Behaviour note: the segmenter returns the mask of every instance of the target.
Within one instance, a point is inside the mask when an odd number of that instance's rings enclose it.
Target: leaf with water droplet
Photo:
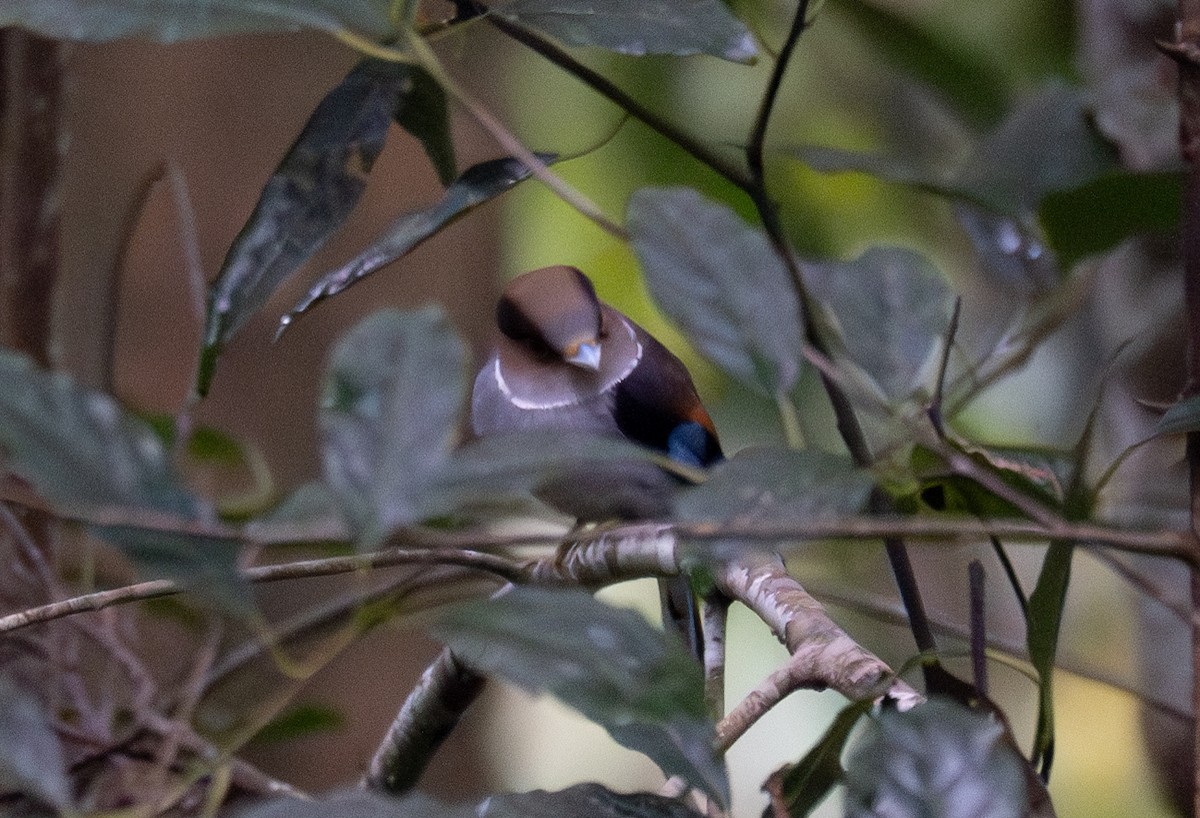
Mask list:
[[[650,756],[668,775],[679,775],[723,804],[728,804],[728,782],[725,767],[713,749],[714,732],[704,713],[702,671],[679,640],[655,628],[633,611],[612,608],[583,592],[517,587],[497,599],[468,602],[449,611],[432,631],[470,666],[499,675],[533,692],[548,691],[608,730],[617,742]]]
[[[742,63],[752,63],[758,54],[753,38],[743,23],[719,0],[606,0],[602,4],[589,0],[512,0],[492,8],[491,13],[503,16],[523,26],[541,31],[570,45],[598,47],[633,56],[653,54],[683,56],[697,54],[707,54]]]

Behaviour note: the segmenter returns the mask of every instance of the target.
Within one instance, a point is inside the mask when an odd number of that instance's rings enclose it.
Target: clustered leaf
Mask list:
[[[503,158],[475,164],[450,184],[441,200],[432,207],[401,216],[384,235],[373,242],[354,259],[342,266],[321,276],[301,300],[281,319],[279,330],[280,335],[295,320],[324,300],[340,293],[364,278],[403,256],[468,211],[491,200],[531,176],[531,172],[519,159]],[[537,154],[541,160],[549,164],[556,158],[554,154]]]

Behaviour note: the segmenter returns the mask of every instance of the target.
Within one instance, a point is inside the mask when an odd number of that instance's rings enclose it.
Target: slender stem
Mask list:
[[[630,115],[673,143],[740,189],[747,192],[753,185],[753,180],[742,167],[730,161],[671,122],[663,118],[602,75],[579,61],[564,49],[536,32],[500,15],[490,14],[485,19],[495,28],[545,58],[617,105]]]
[[[800,316],[809,345],[821,355],[828,356],[828,348],[816,330],[813,308],[799,264],[781,223],[777,208],[766,190],[763,158],[766,134],[788,64],[806,24],[808,0],[800,0],[788,34],[767,86],[747,145],[746,156],[754,182],[749,192],[775,250],[787,269],[798,297]],[[924,607],[912,565],[904,542],[899,537],[886,537],[883,542],[895,581],[910,617],[910,626],[918,649],[923,652],[936,650],[936,643]],[[834,412],[837,428],[853,460],[861,467],[871,466],[873,458],[852,403],[835,381],[822,371],[821,380]],[[886,514],[894,511],[891,500],[877,487],[871,494],[870,509],[873,513]],[[928,687],[938,676],[933,665],[923,665]]]
[[[800,0],[788,34],[780,51],[767,85],[746,149],[746,156],[752,178],[755,180],[754,187],[761,188],[764,178],[764,152],[765,140],[770,120],[784,76],[794,50],[807,24],[808,0]]]
[[[625,230],[607,217],[597,205],[548,168],[546,164],[509,131],[488,109],[468,94],[444,68],[433,51],[423,39],[415,37],[410,39],[410,45],[420,65],[441,85],[445,92],[465,108],[492,136],[503,148],[522,162],[533,175],[549,187],[562,199],[606,232],[622,240],[627,240],[628,236]]]
[[[465,665],[448,649],[443,649],[405,701],[378,748],[362,781],[364,787],[392,795],[402,795],[414,788],[435,753],[456,726],[466,710],[478,697],[484,686],[485,678]]]

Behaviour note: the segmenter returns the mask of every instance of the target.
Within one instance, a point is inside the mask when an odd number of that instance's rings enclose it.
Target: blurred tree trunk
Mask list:
[[[63,46],[15,28],[0,31],[0,246],[0,344],[28,354],[43,365],[49,365],[53,346],[49,330],[59,258],[60,161],[67,143],[62,124]]]

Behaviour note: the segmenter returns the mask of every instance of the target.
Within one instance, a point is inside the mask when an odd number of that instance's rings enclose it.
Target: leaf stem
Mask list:
[[[676,145],[743,191],[748,192],[754,184],[753,178],[742,167],[716,152],[710,147],[684,131],[677,125],[663,118],[598,72],[579,61],[567,51],[538,33],[500,15],[488,14],[485,19],[496,29],[545,58],[621,108],[630,115]]]
[[[551,170],[495,117],[489,110],[476,100],[449,75],[431,48],[419,37],[412,37],[410,41],[410,47],[418,64],[440,84],[448,95],[457,100],[492,136],[503,148],[527,166],[532,174],[549,187],[564,201],[609,234],[623,241],[628,241],[628,235],[622,227],[609,219],[597,205]]]

